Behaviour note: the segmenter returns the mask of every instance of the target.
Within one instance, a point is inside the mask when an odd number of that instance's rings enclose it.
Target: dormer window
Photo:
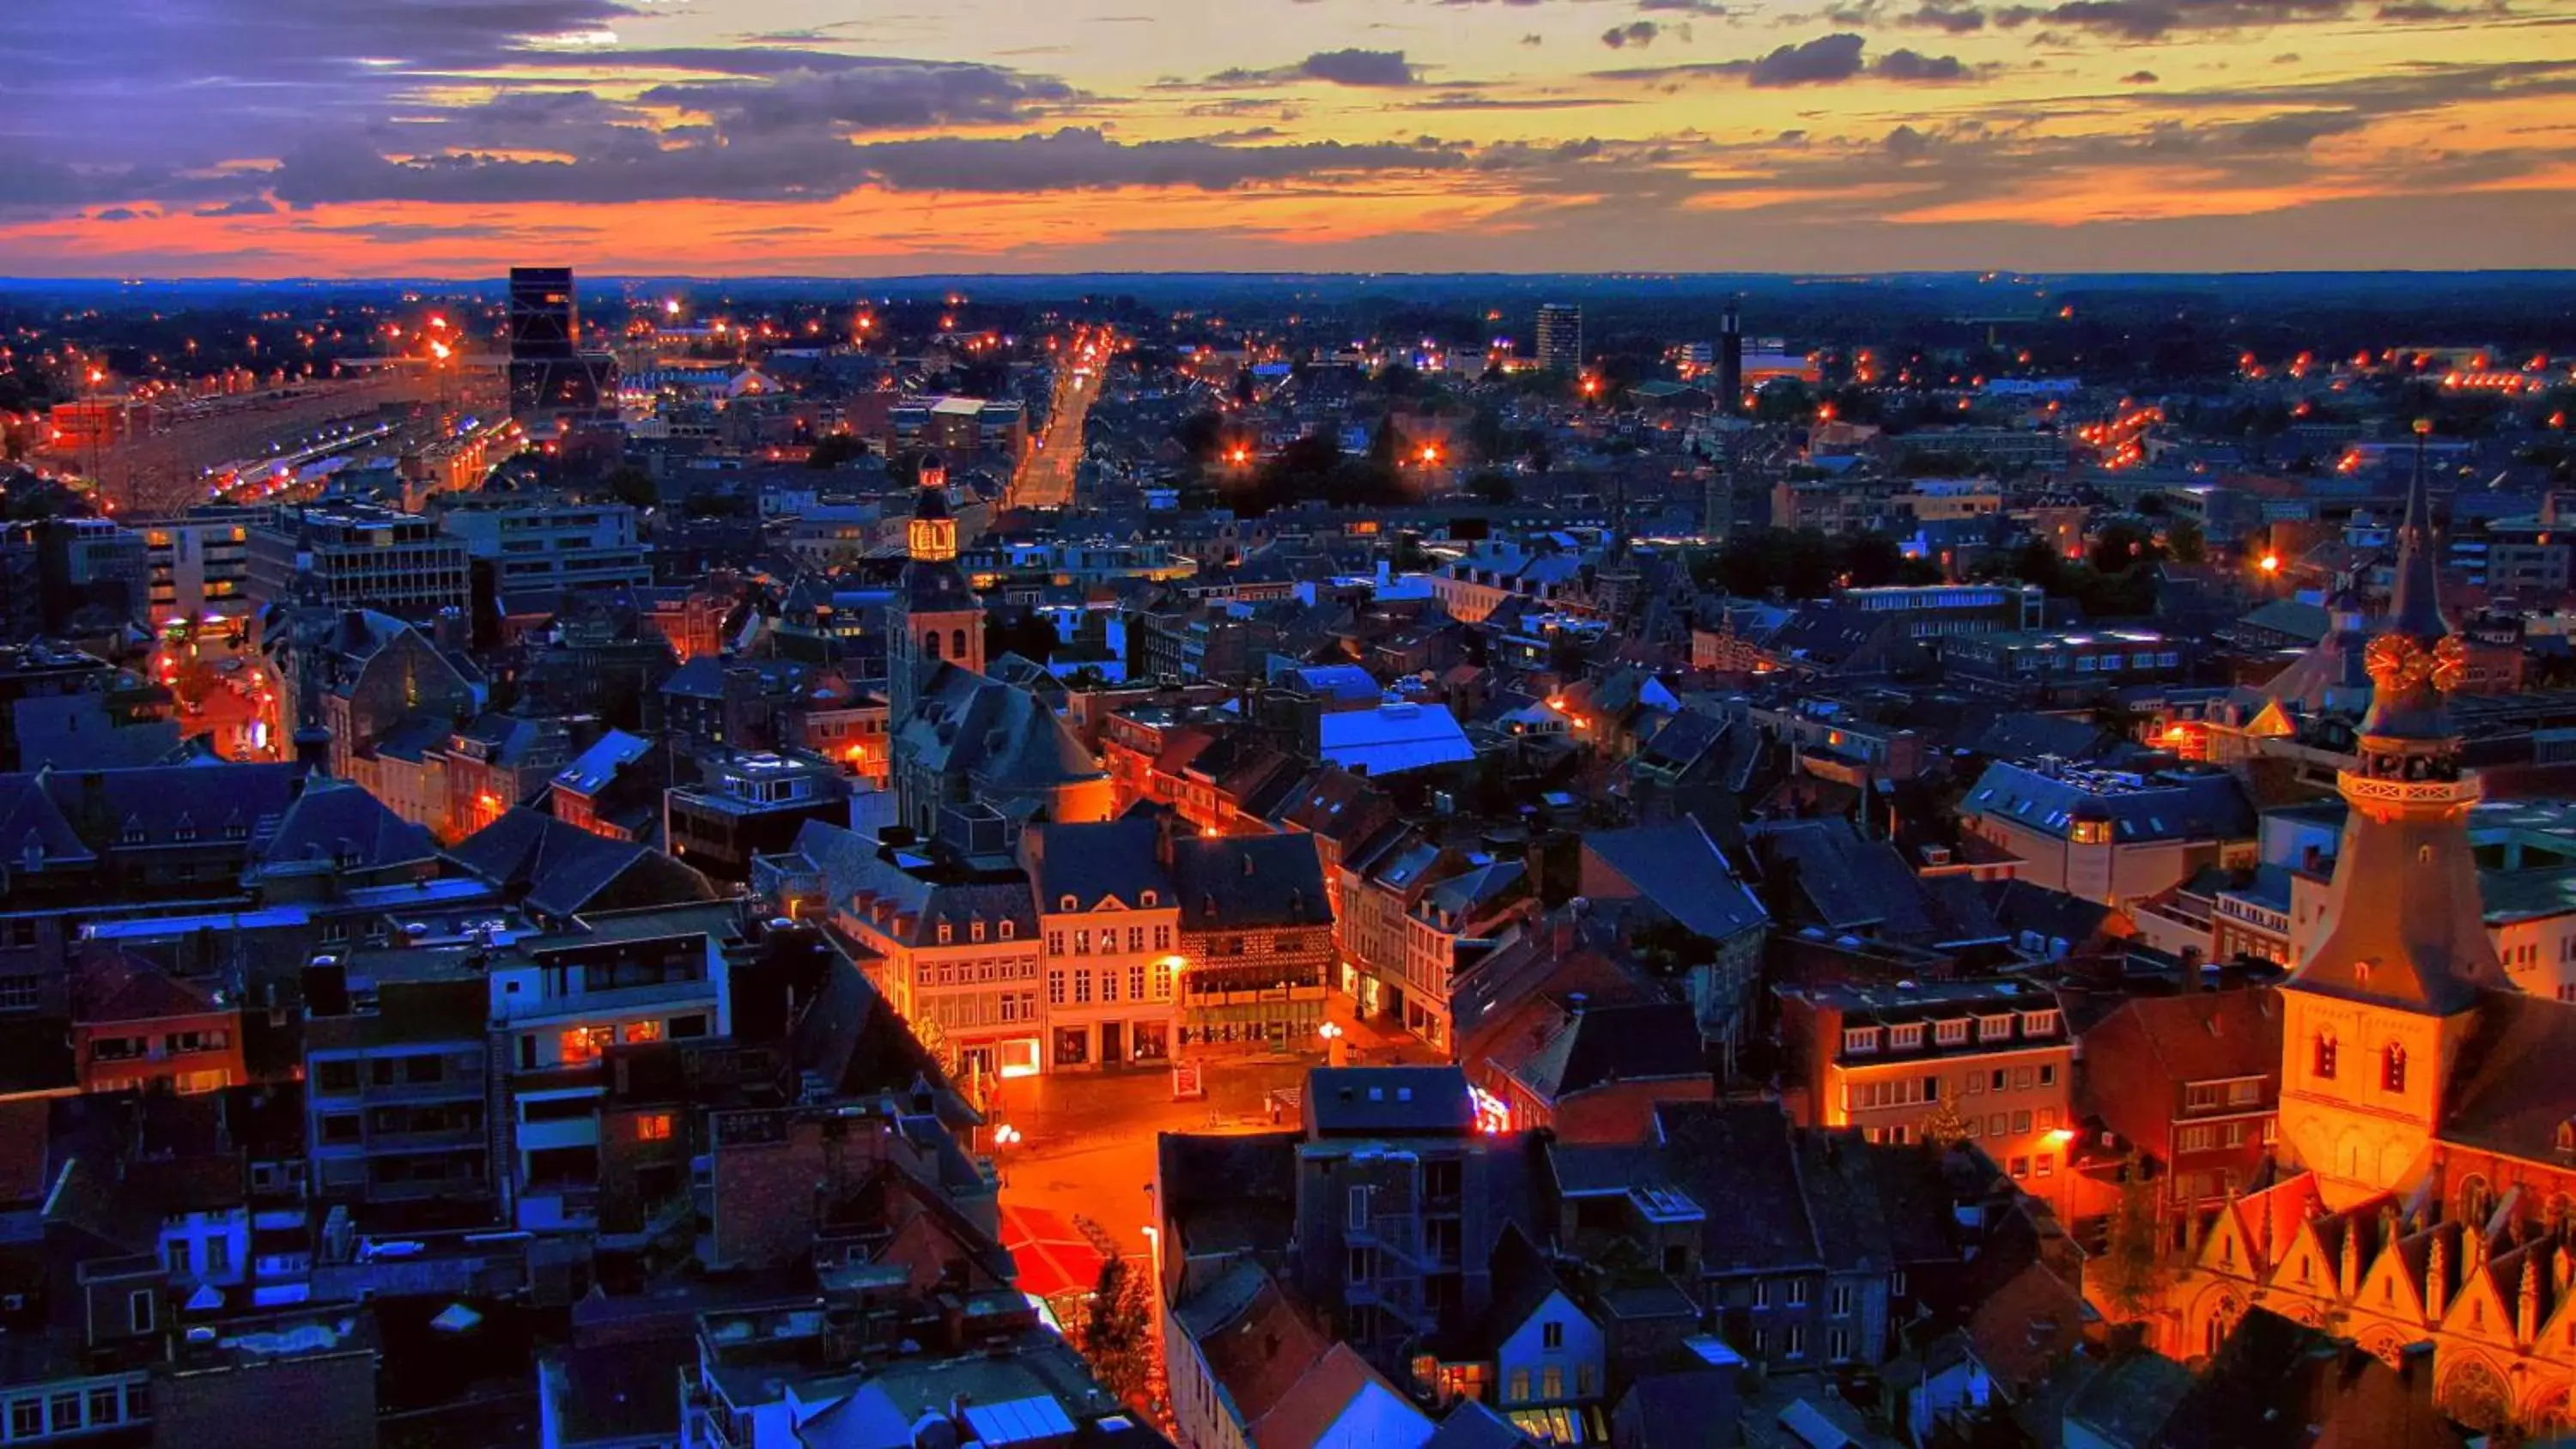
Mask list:
[[[1944,1047],[1964,1045],[1968,1041],[1969,1023],[1965,1018],[1938,1021],[1934,1025],[1935,1042]]]
[[[1844,1033],[1844,1049],[1846,1053],[1856,1055],[1877,1053],[1880,1045],[1880,1028],[1874,1027],[1848,1028]]]
[[[1158,891],[1147,889],[1140,893],[1140,906],[1147,908],[1154,908],[1158,903]]]
[[[953,937],[953,926],[951,922],[943,921],[936,926],[936,937],[938,944],[943,945],[951,944]]]
[[[1060,896],[1059,907],[1060,911],[1066,913],[1073,913],[1079,910],[1078,898],[1070,894]]]
[[[969,925],[969,940],[975,942],[982,942],[985,938],[985,922],[980,918],[974,918]]]
[[[1977,1018],[1978,1036],[1979,1042],[1994,1042],[2008,1040],[2012,1037],[2013,1019],[2012,1015],[1990,1015]]]
[[[1000,939],[1006,941],[1015,939],[1016,931],[1015,922],[1009,919],[1005,919],[999,922],[998,930]]]
[[[2057,1031],[2059,1013],[2053,1010],[2022,1013],[2022,1033],[2027,1037],[2043,1037],[2053,1035]]]
[[[1891,1050],[1904,1050],[1919,1049],[1923,1043],[1923,1026],[1919,1023],[1893,1025],[1889,1030],[1889,1045]]]
[[[140,846],[146,842],[146,833],[139,823],[129,821],[121,830],[119,844],[127,846]]]

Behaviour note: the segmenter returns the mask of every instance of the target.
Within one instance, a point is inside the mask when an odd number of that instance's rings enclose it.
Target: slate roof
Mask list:
[[[82,952],[72,985],[75,1021],[85,1024],[139,1022],[212,1013],[221,1009],[206,990],[174,977],[149,960],[105,943],[94,943]]]
[[[552,778],[555,785],[585,796],[595,795],[612,781],[620,769],[642,759],[654,747],[650,741],[613,728],[591,744]]]
[[[2257,829],[2256,810],[2236,777],[2224,771],[2167,771],[2135,778],[2142,783],[2132,786],[2103,781],[2099,789],[2078,778],[2012,762],[1997,762],[1984,771],[1961,804],[1963,812],[2003,817],[2036,832],[2066,838],[2077,818],[2110,820],[2116,844],[2202,839],[2240,840],[2253,838]]]
[[[1328,1136],[1455,1134],[1469,1130],[1475,1122],[1474,1106],[1464,1070],[1454,1066],[1321,1067],[1309,1073],[1304,1098],[1305,1117],[1316,1134]]]
[[[1173,840],[1171,880],[1181,906],[1181,928],[1327,925],[1333,918],[1315,839],[1307,834],[1293,833],[1255,836],[1183,837]]]
[[[331,861],[348,870],[374,870],[435,860],[438,851],[427,828],[402,820],[370,792],[352,784],[316,778],[288,806],[261,854],[262,867],[275,868],[319,860]],[[352,863],[340,861],[345,849],[355,854]]]
[[[953,945],[970,941],[974,923],[980,920],[997,936],[1000,922],[1010,921],[1017,941],[1035,942],[1038,924],[1034,898],[1025,880],[1001,882],[939,882],[914,874],[881,855],[876,841],[829,822],[808,820],[801,827],[793,849],[821,870],[834,909],[854,910],[853,899],[864,895],[892,902],[896,915],[911,918],[908,945],[937,945],[939,924],[950,925]],[[877,925],[893,935],[890,922]]]
[[[1627,881],[1638,893],[1677,922],[1700,935],[1719,942],[1768,924],[1768,913],[1739,880],[1712,839],[1696,821],[1687,817],[1672,822],[1585,834],[1581,849]]]
[[[1060,911],[1063,897],[1074,897],[1079,911],[1091,911],[1112,898],[1130,910],[1140,907],[1149,891],[1159,905],[1168,907],[1176,901],[1172,879],[1157,857],[1162,824],[1149,815],[1135,814],[1111,822],[1045,825],[1038,837],[1040,850],[1034,869],[1036,891],[1045,911]]]
[[[2576,1062],[2576,1005],[2508,989],[2481,991],[2476,999],[2477,1023],[2453,1069],[2448,1110],[2439,1134],[2443,1141],[2483,1148],[2528,1161],[2556,1164],[2564,1162],[2555,1134],[2571,1115],[2561,1073],[2534,1069],[2534,1064]]]
[[[1702,1259],[1705,1270],[1720,1275],[1733,1271],[1772,1271],[1800,1265],[1820,1266],[1821,1258],[1801,1189],[1789,1121],[1776,1105],[1768,1103],[1664,1103],[1655,1108],[1655,1135],[1672,1173],[1703,1211]]]
[[[944,662],[934,670],[911,715],[889,725],[920,767],[941,774],[964,774],[990,789],[1039,790],[1100,778],[1102,771],[1069,726],[1033,694]]]
[[[1567,1024],[1514,1072],[1515,1078],[1544,1101],[1559,1102],[1580,1093],[1629,1081],[1704,1078],[1710,1075],[1707,1052],[1693,1008],[1686,1002],[1646,1002],[1637,1004],[1594,1006],[1575,1012]]]
[[[714,891],[702,876],[676,860],[633,842],[607,839],[524,806],[515,806],[489,825],[447,849],[446,857],[473,875],[541,913],[559,918],[579,914],[633,872],[647,899],[619,901],[623,906],[714,900]]]
[[[1378,776],[1472,760],[1476,753],[1458,720],[1442,708],[1408,702],[1384,705],[1372,710],[1350,710],[1324,714],[1317,720],[1319,752],[1328,763]]]
[[[1243,1424],[1258,1421],[1278,1406],[1331,1347],[1332,1341],[1310,1323],[1267,1271],[1248,1259],[1237,1258],[1218,1279],[1177,1306],[1174,1311],[1207,1362],[1209,1372]]]

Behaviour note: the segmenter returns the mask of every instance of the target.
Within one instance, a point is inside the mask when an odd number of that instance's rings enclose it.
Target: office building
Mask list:
[[[520,495],[470,493],[442,495],[431,505],[440,531],[463,542],[471,557],[490,566],[494,591],[503,599],[571,589],[651,585],[651,569],[637,532],[635,509],[621,504],[578,504],[556,499]]]
[[[264,510],[242,507],[207,507],[173,517],[138,522],[133,527],[143,538],[148,594],[148,623],[159,626],[182,620],[234,619],[246,616],[253,606],[249,589],[249,532],[266,516]]]
[[[611,354],[581,351],[578,306],[573,272],[561,267],[520,267],[511,270],[508,299],[510,357],[508,371],[512,414],[523,421],[591,417],[615,410],[617,366]]]
[[[1538,308],[1535,333],[1536,359],[1543,370],[1571,373],[1580,368],[1583,356],[1582,313],[1578,305],[1560,303],[1545,303]]]
[[[360,504],[284,510],[250,530],[248,542],[248,591],[255,604],[312,603],[335,609],[370,608],[411,620],[430,618],[447,609],[466,610],[470,600],[468,550],[463,540],[444,534],[424,516]]]

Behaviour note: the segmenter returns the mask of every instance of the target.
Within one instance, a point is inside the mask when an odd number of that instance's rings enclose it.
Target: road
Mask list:
[[[1015,507],[1066,508],[1074,504],[1088,410],[1097,398],[1117,340],[1110,334],[1083,329],[1060,351],[1064,359],[1057,370],[1048,421],[1038,444],[1023,459],[1013,482],[1011,501]]]

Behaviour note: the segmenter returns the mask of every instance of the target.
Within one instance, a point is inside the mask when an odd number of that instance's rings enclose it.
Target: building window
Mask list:
[[[1529,1400],[1529,1372],[1525,1369],[1515,1369],[1510,1372],[1508,1387],[1508,1402],[1524,1403]]]
[[[45,1431],[43,1404],[37,1397],[13,1400],[9,1406],[9,1432],[13,1441],[42,1437]]]
[[[1060,1006],[1066,1004],[1066,973],[1061,970],[1050,970],[1048,974],[1048,1000],[1051,1005]]]
[[[2057,1069],[2054,1063],[2043,1063],[2037,1069],[2037,1081],[2040,1086],[2046,1087],[2055,1085],[2057,1078]]]
[[[1003,919],[998,924],[998,934],[1000,939],[1006,941],[1015,939],[1016,931],[1015,922],[1009,919]]]
[[[1048,931],[1045,938],[1047,954],[1059,956],[1065,954],[1065,934],[1061,931]]]
[[[943,920],[936,926],[936,940],[938,944],[943,945],[953,944],[953,924]]]
[[[116,1385],[92,1387],[87,1395],[88,1423],[93,1427],[112,1425],[118,1422],[120,1415],[120,1394]]]
[[[153,1331],[156,1323],[156,1296],[151,1290],[137,1290],[129,1294],[129,1318],[132,1332],[136,1334],[147,1334]]]
[[[1756,1280],[1753,1286],[1753,1307],[1757,1309],[1767,1309],[1770,1305],[1770,1283],[1765,1280]]]
[[[1369,1223],[1370,1189],[1367,1185],[1355,1185],[1349,1188],[1346,1201],[1346,1226],[1353,1229],[1366,1229]]]
[[[1787,1305],[1793,1308],[1805,1307],[1807,1303],[1807,1281],[1802,1277],[1794,1277],[1788,1280]]]
[[[2028,1037],[2042,1037],[2052,1035],[2057,1031],[2058,1013],[2054,1010],[2023,1013],[2022,1024],[2024,1035]]]
[[[2403,1093],[2406,1088],[2406,1055],[2402,1045],[2393,1042],[2383,1050],[2382,1081],[2383,1090],[2393,1093]]]
[[[1080,956],[1091,954],[1092,942],[1089,932],[1076,930],[1073,934],[1073,954]]]
[[[1968,1039],[1968,1021],[1963,1018],[1936,1022],[1934,1027],[1936,1044],[1945,1047],[1964,1045]]]
[[[1153,968],[1153,991],[1155,1000],[1169,1000],[1172,994],[1173,963],[1169,957],[1154,962]]]
[[[1844,1049],[1847,1054],[1857,1055],[1875,1053],[1879,1046],[1879,1029],[1874,1027],[1846,1029],[1844,1033]]]
[[[1089,1004],[1092,1000],[1092,972],[1086,968],[1077,970],[1074,974],[1074,1004]]]
[[[1563,1369],[1556,1365],[1547,1365],[1542,1368],[1541,1387],[1543,1400],[1552,1403],[1562,1400],[1564,1396]]]
[[[1128,995],[1130,1000],[1139,1001],[1146,999],[1146,967],[1140,964],[1131,966],[1128,971]]]
[[[1784,1357],[1792,1359],[1803,1358],[1806,1332],[1804,1325],[1793,1325],[1786,1327],[1784,1335]]]
[[[1919,1023],[1893,1025],[1889,1031],[1889,1045],[1891,1050],[1906,1050],[1919,1049],[1923,1042],[1923,1026]]]
[[[2337,1044],[2332,1034],[2320,1033],[2315,1039],[2313,1051],[2313,1075],[2322,1080],[2332,1080],[2336,1078]]]
[[[1830,1290],[1830,1312],[1837,1317],[1849,1317],[1854,1310],[1855,1295],[1852,1285],[1837,1282]]]
[[[637,1140],[642,1141],[666,1141],[671,1138],[674,1124],[673,1114],[668,1113],[648,1113],[637,1117]]]
[[[1116,967],[1104,967],[1100,973],[1100,999],[1106,1003],[1114,1003],[1120,999],[1119,984],[1119,973]]]
[[[1851,1355],[1851,1341],[1849,1331],[1841,1328],[1829,1329],[1829,1356],[1836,1361],[1847,1360]]]
[[[1542,1324],[1542,1347],[1546,1350],[1561,1350],[1564,1345],[1564,1324],[1559,1321],[1549,1321]]]
[[[1154,949],[1158,951],[1170,951],[1172,944],[1172,928],[1168,925],[1156,925],[1154,929]]]

